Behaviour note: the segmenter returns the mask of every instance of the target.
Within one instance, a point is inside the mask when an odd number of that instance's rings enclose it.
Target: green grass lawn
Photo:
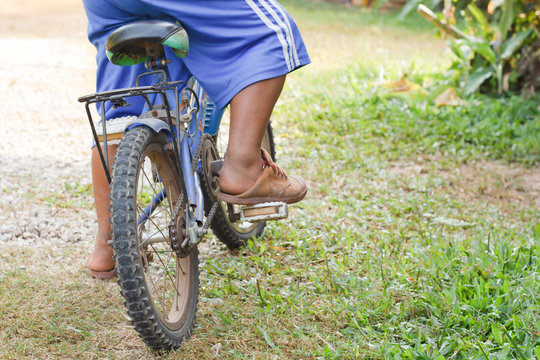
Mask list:
[[[306,200],[290,208],[290,219],[270,224],[264,237],[237,253],[230,253],[209,239],[202,252],[200,302],[194,337],[173,354],[155,354],[144,347],[127,323],[115,283],[89,280],[82,269],[51,274],[34,270],[16,270],[0,275],[0,299],[1,357],[75,358],[260,359],[508,359],[540,359],[540,202],[537,184],[540,155],[540,122],[537,99],[472,97],[455,107],[438,107],[433,104],[433,84],[445,80],[443,75],[450,58],[431,26],[416,19],[399,22],[396,18],[333,5],[292,1],[283,2],[299,22],[312,56],[313,64],[291,75],[272,119],[278,141],[277,162],[290,172],[303,175],[311,186]],[[424,93],[393,94],[379,84],[404,77],[424,86]],[[29,256],[48,262],[52,253],[16,250],[0,259],[12,263]],[[76,248],[62,256],[85,257],[83,250]]]

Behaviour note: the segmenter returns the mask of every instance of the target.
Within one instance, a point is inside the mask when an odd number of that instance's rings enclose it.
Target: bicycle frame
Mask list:
[[[128,105],[126,98],[137,96],[142,96],[146,102],[141,116],[126,125],[124,133],[137,126],[145,126],[157,133],[163,131],[170,137],[175,162],[179,172],[178,176],[183,179],[188,205],[186,209],[186,224],[190,242],[194,243],[198,242],[198,238],[204,234],[204,198],[200,183],[199,173],[195,170],[199,164],[193,164],[195,154],[199,145],[203,132],[213,135],[217,133],[223,112],[206,96],[203,88],[193,77],[188,82],[178,81],[169,81],[170,77],[166,62],[162,61],[163,67],[143,73],[138,76],[134,87],[96,93],[79,98],[79,102],[86,102],[85,106],[95,144],[100,144],[93,118],[90,109],[90,105],[96,103],[99,108],[103,137],[103,151],[100,145],[97,148],[108,182],[111,182],[108,157],[108,145],[105,109],[106,102],[111,102],[113,107],[124,107]],[[163,190],[153,198],[140,215],[137,223],[142,224],[147,220],[156,208],[165,199],[166,195]],[[145,76],[155,76],[151,86],[140,86],[140,79]],[[166,122],[157,117],[160,110],[162,114],[165,110]],[[171,113],[170,103],[175,104],[173,117]],[[140,117],[150,111],[150,117]],[[179,89],[184,84],[182,93]],[[156,100],[161,99],[161,104]]]

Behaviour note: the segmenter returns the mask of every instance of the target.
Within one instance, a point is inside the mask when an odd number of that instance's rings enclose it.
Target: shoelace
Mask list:
[[[272,170],[286,179],[287,179],[287,176],[285,172],[276,164],[273,161],[268,153],[263,149],[261,149],[261,155],[264,162],[263,168],[268,167],[272,168]]]

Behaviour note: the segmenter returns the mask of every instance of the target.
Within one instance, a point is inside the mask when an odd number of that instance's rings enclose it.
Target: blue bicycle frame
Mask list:
[[[157,133],[163,131],[167,133],[173,146],[176,163],[184,182],[188,206],[186,206],[186,224],[190,242],[196,243],[199,237],[204,235],[204,197],[197,168],[200,164],[193,164],[193,158],[198,148],[203,132],[212,135],[217,134],[223,113],[223,109],[219,109],[205,93],[200,84],[193,77],[186,83],[179,81],[171,82],[166,63],[161,69],[153,70],[139,75],[133,88],[121,89],[98,93],[79,98],[79,102],[86,102],[86,109],[95,143],[99,143],[98,137],[89,107],[93,102],[99,105],[103,135],[104,153],[98,145],[98,150],[109,184],[111,181],[107,150],[107,136],[105,110],[105,104],[110,101],[114,107],[127,106],[126,97],[141,96],[146,100],[142,115],[157,109],[165,111],[167,122],[154,116],[148,117],[140,117],[125,126],[124,133],[135,127],[144,126]],[[152,200],[141,213],[138,220],[139,224],[145,222],[157,207],[166,197],[165,191],[161,190]],[[145,76],[154,76],[151,86],[139,86],[140,79]],[[177,122],[173,122],[169,103],[176,105],[174,118]],[[185,88],[182,92],[179,87]],[[183,111],[180,106],[184,105]]]

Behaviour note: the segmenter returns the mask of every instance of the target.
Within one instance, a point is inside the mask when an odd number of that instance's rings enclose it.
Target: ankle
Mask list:
[[[234,160],[229,160],[226,158],[219,177],[219,182],[221,191],[228,194],[238,195],[250,189],[255,183],[263,169],[263,160],[259,157],[256,161],[249,164],[242,163],[240,164]]]

